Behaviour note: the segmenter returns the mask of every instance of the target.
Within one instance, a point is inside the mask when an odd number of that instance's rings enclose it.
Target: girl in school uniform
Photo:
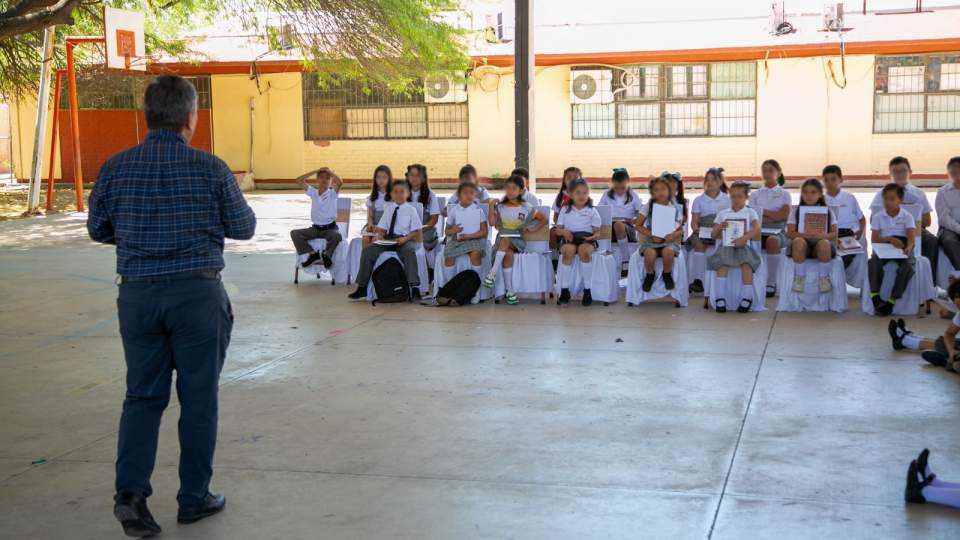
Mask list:
[[[565,169],[562,176],[560,187],[552,205],[553,219],[554,224],[558,223],[560,209],[564,207],[569,200],[568,187],[570,183],[574,180],[582,177],[582,172],[578,167],[570,166]],[[557,249],[559,245],[558,229],[554,226],[550,232],[549,244],[551,249]]]
[[[407,167],[406,177],[410,187],[409,202],[419,202],[423,207],[422,247],[427,251],[434,249],[438,242],[438,237],[436,226],[439,219],[440,211],[436,195],[429,188],[426,166],[420,164],[412,164]]]
[[[690,249],[698,253],[703,253],[716,242],[712,238],[700,238],[700,230],[711,231],[719,211],[730,207],[730,199],[724,177],[722,168],[715,167],[707,170],[704,176],[703,192],[693,200],[691,211],[691,233],[687,243]],[[702,281],[698,276],[691,285],[691,292],[702,293],[704,290]]]
[[[816,257],[820,263],[818,267],[819,278],[818,282],[820,294],[832,292],[832,285],[829,278],[831,262],[836,253],[837,227],[837,219],[832,210],[827,209],[827,233],[799,232],[799,219],[800,209],[805,206],[814,206],[827,207],[824,195],[823,186],[817,178],[809,178],[801,185],[801,197],[799,205],[789,213],[787,224],[787,235],[791,241],[787,248],[787,256],[792,258],[795,264],[795,273],[792,290],[799,293],[804,291],[806,266],[804,263],[808,257]]]
[[[663,276],[664,285],[667,290],[673,290],[675,284],[672,274],[675,256],[679,252],[683,231],[683,207],[677,202],[673,202],[669,179],[664,174],[651,180],[649,186],[650,198],[649,202],[641,207],[637,223],[637,230],[641,238],[641,244],[638,250],[644,255],[644,264],[645,274],[642,286],[643,292],[650,292],[655,280],[655,264],[658,257],[662,258],[663,264]],[[661,238],[653,236],[648,219],[652,218],[654,204],[669,206],[674,210],[676,227],[672,232]]]
[[[763,246],[768,254],[769,271],[766,292],[768,298],[776,295],[776,281],[778,274],[780,248],[786,244],[785,227],[792,202],[790,194],[782,187],[783,181],[783,173],[779,163],[773,159],[767,159],[761,166],[763,185],[760,189],[753,191],[750,196],[749,205],[761,213],[762,228],[776,230],[770,234],[761,234]]]
[[[475,204],[486,203],[490,200],[490,196],[486,188],[478,184],[478,175],[475,167],[469,163],[460,168],[458,179],[460,184],[468,183],[474,186],[474,192],[475,196],[473,200]],[[459,186],[458,190],[448,199],[447,204],[448,208],[457,205],[459,201]],[[444,215],[448,215],[447,209],[443,209]]]
[[[561,209],[558,222],[558,232],[561,242],[560,252],[561,256],[562,273],[569,279],[573,278],[572,265],[574,256],[580,256],[580,271],[584,284],[581,304],[588,307],[593,302],[589,286],[592,280],[592,255],[597,247],[596,241],[601,225],[600,216],[590,197],[590,190],[585,180],[578,178],[568,184],[569,197],[566,203]],[[561,290],[558,300],[558,305],[569,304],[571,283],[561,283]]]
[[[364,201],[367,213],[367,221],[362,232],[362,247],[365,248],[374,240],[376,224],[380,221],[384,211],[384,204],[390,200],[390,187],[393,181],[391,169],[386,165],[379,165],[374,172],[371,193]]]
[[[488,226],[484,209],[476,204],[477,188],[473,183],[466,181],[460,183],[456,193],[457,201],[455,205],[448,207],[448,214],[445,231],[446,239],[444,249],[444,263],[447,268],[453,268],[457,257],[465,254],[469,255],[472,269],[480,276],[481,272],[482,257],[486,254],[487,245],[486,241]],[[464,231],[464,224],[473,224],[479,222],[479,229],[474,231]]]
[[[723,295],[727,292],[726,281],[730,267],[739,267],[741,271],[742,284],[739,303],[737,309],[738,313],[746,313],[751,310],[753,301],[753,274],[761,263],[760,255],[749,245],[750,241],[760,239],[761,226],[759,217],[755,210],[747,206],[750,185],[746,182],[736,182],[730,187],[729,194],[730,207],[718,210],[712,228],[712,238],[721,244],[724,232],[731,222],[738,221],[744,223],[744,234],[733,241],[732,245],[721,245],[708,259],[708,267],[717,273],[717,296],[714,301],[717,313],[724,313],[727,309],[727,300]]]
[[[494,288],[497,272],[502,268],[506,291],[505,298],[508,305],[515,305],[520,301],[513,291],[512,278],[513,254],[522,252],[527,245],[522,236],[524,230],[535,232],[543,228],[548,220],[532,205],[523,200],[522,196],[525,190],[523,177],[511,174],[504,187],[505,194],[502,200],[491,199],[489,203],[488,224],[497,228],[498,232],[494,245],[496,250],[490,272],[483,278],[483,285],[488,288]]]
[[[642,203],[640,197],[630,188],[630,176],[626,169],[622,168],[613,169],[612,188],[605,192],[600,201],[600,205],[607,205],[611,207],[613,223],[613,234],[621,254],[621,261],[627,261],[630,257],[628,242],[636,242],[638,238],[635,225]]]
[[[523,199],[528,203],[536,207],[540,207],[540,202],[536,196],[529,190],[529,172],[526,168],[518,167],[511,172],[511,175],[520,175],[524,180],[525,190],[523,194]]]
[[[688,221],[688,202],[684,194],[684,188],[682,176],[679,172],[669,172],[665,171],[660,175],[668,181],[670,188],[672,202],[673,202],[682,208],[682,225],[685,227]]]

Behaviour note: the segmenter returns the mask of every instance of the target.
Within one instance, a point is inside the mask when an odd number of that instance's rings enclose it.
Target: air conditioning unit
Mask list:
[[[779,1],[777,2],[773,2],[771,7],[770,24],[769,30],[771,34],[777,34],[781,25],[785,22],[785,10],[783,1]]]
[[[824,6],[823,15],[823,31],[841,31],[844,27],[844,4],[841,2],[833,2]]]
[[[280,29],[278,36],[278,45],[280,50],[289,50],[293,48],[295,44],[294,41],[294,35],[293,26],[290,24],[284,24]]]
[[[434,75],[427,77],[424,81],[424,98],[426,103],[463,103],[467,101],[466,79],[464,73],[460,73],[453,75]]]
[[[594,70],[574,70],[570,72],[570,104],[604,104],[613,102],[612,83],[612,70],[606,69],[598,69]]]

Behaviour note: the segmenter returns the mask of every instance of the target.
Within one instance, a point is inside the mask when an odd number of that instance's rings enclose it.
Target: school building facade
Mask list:
[[[710,166],[724,166],[730,177],[757,177],[762,160],[777,158],[788,177],[816,176],[826,163],[840,164],[848,178],[882,179],[890,156],[908,155],[918,178],[943,179],[946,159],[960,153],[960,10],[948,9],[931,13],[849,16],[843,33],[818,31],[818,17],[795,17],[793,35],[771,36],[763,20],[724,21],[719,27],[685,23],[682,38],[670,24],[643,23],[630,27],[538,28],[534,110],[534,172],[541,183],[554,183],[569,164],[579,166],[588,178],[608,178],[612,167],[626,167],[636,179],[668,169],[698,178]],[[236,171],[253,171],[260,187],[282,187],[307,170],[328,165],[350,183],[368,185],[373,169],[383,162],[399,174],[408,163],[426,163],[431,181],[453,182],[461,165],[471,162],[485,179],[504,178],[513,167],[514,86],[511,42],[471,44],[474,67],[463,82],[455,79],[427,80],[424,91],[400,95],[350,84],[318,86],[314,75],[304,71],[298,59],[267,52],[259,38],[208,35],[195,40],[210,59],[196,64],[155,63],[150,71],[190,75],[200,94],[200,126],[194,144],[218,154]],[[100,164],[111,154],[144,139],[146,129],[139,103],[145,78],[93,72],[79,80],[80,116],[84,180],[92,181]],[[21,180],[28,178],[36,104],[27,98],[12,106],[14,174]],[[55,177],[73,181],[68,114],[60,115]],[[51,125],[47,127],[45,164],[48,157]]]

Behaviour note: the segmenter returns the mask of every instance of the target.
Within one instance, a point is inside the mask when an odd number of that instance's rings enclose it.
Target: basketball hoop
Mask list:
[[[144,13],[104,6],[104,33],[106,65],[107,69],[116,69],[126,71],[146,71],[144,36]]]

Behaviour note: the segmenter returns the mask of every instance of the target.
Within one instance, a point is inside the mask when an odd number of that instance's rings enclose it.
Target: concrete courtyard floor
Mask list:
[[[260,218],[256,241],[229,244],[224,277],[237,317],[221,387],[219,439],[213,488],[229,497],[226,512],[194,525],[176,525],[177,447],[175,399],[164,418],[151,507],[169,538],[224,539],[510,538],[527,539],[637,538],[798,539],[960,538],[960,511],[928,506],[904,507],[902,492],[907,463],[926,445],[934,450],[932,465],[941,478],[960,480],[960,377],[927,366],[914,354],[891,351],[883,320],[863,316],[854,297],[846,314],[778,314],[774,312],[718,315],[701,309],[697,298],[683,311],[666,304],[580,308],[530,304],[441,309],[409,305],[374,306],[346,301],[347,288],[309,279],[294,287],[287,229],[307,224],[304,197],[258,194],[249,197]],[[116,318],[113,249],[88,242],[82,215],[59,215],[0,224],[0,539],[106,539],[123,537],[111,514],[116,433],[124,385],[124,368]],[[942,333],[945,321],[932,317],[908,320],[925,335]]]

